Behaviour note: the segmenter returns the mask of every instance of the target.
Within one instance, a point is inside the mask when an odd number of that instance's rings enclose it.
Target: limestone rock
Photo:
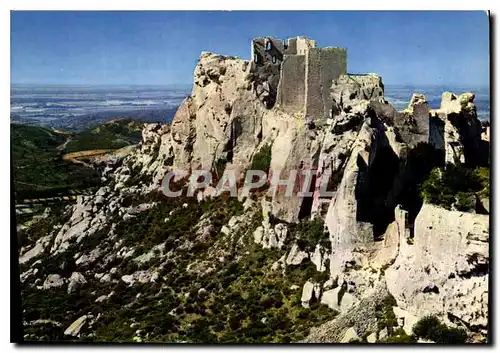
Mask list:
[[[345,333],[343,337],[340,341],[340,343],[349,343],[350,341],[359,339],[359,337],[354,327],[350,327]]]
[[[81,329],[83,328],[86,323],[87,319],[87,315],[83,315],[71,324],[64,332],[65,335],[73,336],[75,337],[79,337]]]
[[[360,183],[364,180],[357,176],[361,173],[360,169],[363,165],[368,167],[372,162],[374,155],[372,145],[375,133],[366,122],[364,123],[354,143],[350,157],[345,163],[342,180],[338,186],[335,195],[330,203],[325,220],[330,236],[330,241],[332,245],[332,252],[330,256],[330,264],[331,276],[334,277],[343,272],[347,264],[353,260],[352,250],[358,244],[369,244],[373,242],[372,227],[370,223],[358,221],[359,216],[358,207],[359,190],[364,186]]]
[[[384,328],[378,333],[379,339],[379,340],[383,340],[387,338],[388,336],[388,331],[386,327]]]
[[[373,288],[366,291],[360,299],[359,303],[346,312],[342,313],[330,321],[318,327],[311,328],[310,333],[302,342],[307,343],[330,343],[339,342],[343,338],[345,333],[349,328],[354,327],[356,332],[360,337],[367,333],[376,332],[378,328],[378,318],[377,309],[388,295],[387,288],[383,279]]]
[[[291,249],[286,259],[286,265],[300,265],[303,261],[304,260],[308,258],[308,254],[304,251],[300,250],[300,249],[297,244],[294,244]]]
[[[327,251],[321,245],[317,244],[315,248],[315,250],[312,256],[311,257],[311,262],[315,265],[318,272],[323,272],[326,270],[325,261],[327,258]]]
[[[309,281],[308,281],[304,284],[303,288],[301,300],[302,304],[303,307],[308,308],[311,300],[315,298],[319,299],[321,294],[320,291],[321,291],[321,287],[317,283],[313,283]]]
[[[351,307],[355,305],[358,301],[356,297],[350,293],[345,292],[345,287],[339,286],[338,287],[324,292],[321,298],[321,303],[328,305],[329,308],[335,310],[339,312],[347,312]]]
[[[64,280],[60,275],[56,274],[50,274],[52,275],[48,275],[43,284],[43,289],[48,289],[56,287],[62,287],[60,286],[64,285]]]
[[[41,238],[40,238],[33,247],[29,250],[23,253],[19,258],[19,264],[23,264],[43,253],[44,249],[49,245],[52,238],[51,234],[46,236]]]
[[[84,284],[88,282],[86,280],[85,278],[81,273],[77,272],[73,272],[69,280],[68,288],[67,290],[68,294],[74,293],[76,291]]]
[[[367,342],[370,343],[376,343],[377,339],[377,334],[375,333],[373,333],[367,336]]]
[[[440,316],[445,323],[452,324],[447,318],[451,315],[478,328],[487,326],[488,313],[489,220],[488,216],[447,210],[425,203],[416,218],[413,245],[408,244],[403,234],[399,243],[399,253],[393,265],[384,272],[389,290],[396,300],[400,308],[420,317],[431,314]],[[423,290],[432,282],[432,291]]]
[[[402,322],[402,327],[406,333],[407,335],[411,335],[413,332],[413,327],[419,320],[418,316],[413,315],[406,311],[398,307],[393,307],[393,311],[395,315],[398,320],[398,322]]]
[[[332,82],[332,85],[330,90],[334,103],[339,111],[347,109],[360,101],[373,100],[384,102],[384,88],[381,77],[375,74],[357,75],[350,75],[342,75],[336,80]]]
[[[431,115],[443,122],[444,128],[444,140],[445,162],[455,164],[466,163],[475,164],[485,159],[480,150],[482,126],[477,116],[476,108],[474,102],[474,95],[471,93],[464,93],[457,97],[455,94],[448,92],[443,93],[440,109],[431,110]]]
[[[130,275],[125,275],[121,277],[122,281],[130,285],[132,285],[136,282],[143,283],[155,282],[158,278],[159,276],[158,272],[151,272],[147,270],[142,270],[144,271],[137,271]]]
[[[102,295],[98,297],[95,301],[97,303],[102,302],[108,298],[106,295]]]

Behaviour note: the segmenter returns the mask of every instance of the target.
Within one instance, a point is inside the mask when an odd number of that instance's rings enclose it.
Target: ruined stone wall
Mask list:
[[[307,56],[306,81],[306,118],[316,119],[321,118],[329,118],[332,105],[330,97],[330,89],[333,80],[337,79],[342,74],[346,74],[347,70],[347,53],[345,49],[341,48],[310,48]]]
[[[297,38],[290,38],[289,40],[288,38],[287,45],[288,45],[284,52],[287,55],[296,55],[297,53]]]
[[[301,55],[306,55],[308,51],[312,48],[316,48],[316,41],[314,40],[309,39],[305,37],[297,37],[296,40],[296,54]]]
[[[299,111],[304,108],[305,100],[305,78],[306,66],[305,61],[306,57],[301,55],[286,55],[281,66],[281,72],[277,101],[278,105],[285,111]]]
[[[283,58],[284,50],[283,43],[279,40],[275,38],[271,37],[264,37],[262,38],[257,38],[252,41],[251,54],[251,60],[255,62],[255,58],[257,58],[256,62],[257,66],[263,65],[266,63],[272,63],[278,65],[282,62]],[[266,45],[267,41],[271,41],[271,48],[268,50],[266,50]],[[276,57],[276,62],[273,62],[273,57]]]

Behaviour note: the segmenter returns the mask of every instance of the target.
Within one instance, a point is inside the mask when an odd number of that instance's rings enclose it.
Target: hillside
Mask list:
[[[71,152],[77,152],[89,150],[101,150],[118,149],[130,145],[136,144],[140,141],[142,128],[145,123],[129,119],[117,119],[106,122],[91,129],[85,130],[75,134],[71,139],[64,150],[68,153]]]
[[[68,193],[72,189],[83,189],[100,184],[100,176],[97,171],[62,160],[62,153],[58,148],[66,142],[68,135],[44,128],[17,124],[11,124],[11,145],[14,183],[16,199],[20,200],[28,198],[47,197]]]
[[[89,155],[94,150],[102,150],[97,155],[109,154],[124,147],[136,144],[140,141],[143,123],[129,119],[117,119],[102,124],[92,129],[76,133],[70,133],[29,125],[11,124],[11,139],[14,179],[16,196],[17,200],[72,194],[88,188],[97,186],[101,184],[101,177],[99,172],[91,165],[83,163],[77,164],[79,158],[73,158],[74,156],[83,157]]]

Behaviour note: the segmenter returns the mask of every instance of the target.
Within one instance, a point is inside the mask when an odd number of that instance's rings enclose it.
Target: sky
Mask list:
[[[195,65],[201,52],[208,51],[250,59],[250,42],[252,38],[266,36],[286,38],[302,35],[315,39],[319,47],[330,46],[347,48],[349,73],[376,73],[382,76],[385,84],[425,85],[489,85],[489,19],[484,11],[465,12],[361,11],[211,11],[162,11],[104,12],[52,11],[38,12],[12,11],[11,16],[11,82],[15,84],[66,84],[157,85],[188,84],[192,82]]]

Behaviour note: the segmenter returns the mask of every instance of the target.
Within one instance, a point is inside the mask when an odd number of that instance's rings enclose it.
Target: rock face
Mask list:
[[[333,82],[331,89],[331,95],[337,106],[334,109],[334,113],[344,109],[349,105],[345,105],[346,102],[358,100],[359,101],[367,101],[374,100],[382,102],[385,102],[384,95],[384,86],[381,77],[375,74],[365,74],[361,75],[341,75],[338,79]]]
[[[399,253],[394,264],[387,269],[385,273],[388,288],[400,307],[419,316],[431,314],[441,315],[447,323],[465,323],[467,326],[482,330],[486,329],[488,314],[489,221],[488,216],[447,210],[431,205],[424,204],[415,221],[415,234],[412,246],[408,244],[405,239],[401,239]]]
[[[302,343],[315,343],[340,342],[349,330],[352,334],[353,329],[356,333],[377,332],[377,308],[389,294],[384,282],[382,280],[377,286],[365,293],[359,303],[347,312],[340,315],[335,319],[315,328],[312,328],[310,333]]]
[[[444,134],[445,162],[455,164],[461,163],[476,164],[481,161],[482,157],[480,152],[481,130],[481,124],[477,117],[476,108],[473,102],[475,97],[473,93],[464,93],[457,97],[454,93],[444,92],[442,96],[441,108],[431,111],[432,115],[444,121]]]

